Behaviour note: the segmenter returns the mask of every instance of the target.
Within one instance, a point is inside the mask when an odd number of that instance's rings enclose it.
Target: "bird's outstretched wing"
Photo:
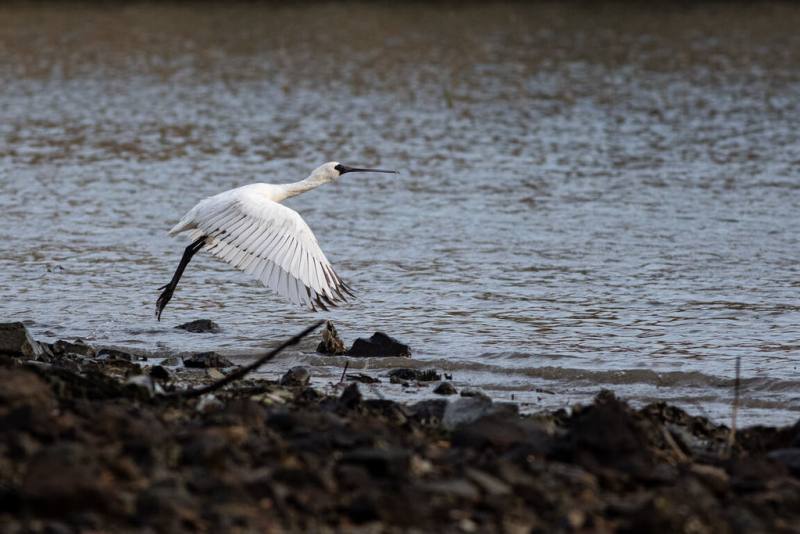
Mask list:
[[[193,208],[169,233],[174,234],[191,230],[192,240],[207,236],[205,250],[235,267],[253,276],[275,292],[296,304],[305,305],[315,310],[346,301],[345,295],[353,295],[351,290],[335,272],[319,246],[310,228],[298,213],[255,192],[242,188],[203,201]]]

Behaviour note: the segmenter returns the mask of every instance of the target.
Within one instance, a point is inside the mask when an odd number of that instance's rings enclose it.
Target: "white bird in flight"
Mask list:
[[[168,233],[173,236],[188,231],[193,243],[187,246],[171,281],[160,288],[162,292],[157,301],[155,313],[159,321],[164,308],[170,300],[187,265],[197,251],[204,250],[251,275],[280,295],[294,303],[306,306],[313,310],[320,308],[327,311],[327,305],[335,306],[346,299],[345,294],[353,296],[352,290],[335,272],[319,246],[310,228],[298,213],[279,202],[336,180],[345,173],[354,172],[397,173],[391,170],[358,168],[349,167],[336,162],[328,162],[317,168],[304,180],[288,184],[256,183],[229,190],[203,200],[193,207]]]

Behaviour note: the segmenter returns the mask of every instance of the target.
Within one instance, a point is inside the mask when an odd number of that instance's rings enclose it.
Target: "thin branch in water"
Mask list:
[[[737,420],[740,392],[740,379],[741,357],[737,355],[735,366],[734,398],[732,409],[731,426],[728,443],[728,454],[730,455],[734,446],[737,426]]]
[[[340,379],[340,383],[344,382],[349,365],[349,360],[347,360],[343,372]]]
[[[198,397],[217,390],[233,382],[241,379],[251,372],[272,359],[285,349],[300,342],[306,336],[321,326],[325,321],[318,321],[286,341],[271,351],[255,361],[232,372],[221,379],[204,387],[169,393],[168,397],[191,398]]]

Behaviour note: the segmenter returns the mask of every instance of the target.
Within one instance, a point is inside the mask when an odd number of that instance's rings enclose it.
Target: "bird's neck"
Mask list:
[[[312,174],[312,175],[303,180],[297,182],[286,184],[280,184],[275,200],[277,202],[293,197],[318,187],[328,182],[324,177],[316,176]]]

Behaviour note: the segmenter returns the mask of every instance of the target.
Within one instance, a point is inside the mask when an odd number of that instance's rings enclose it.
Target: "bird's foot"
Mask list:
[[[167,285],[160,287],[159,290],[163,290],[156,303],[155,315],[158,321],[160,321],[161,314],[163,310],[167,304],[171,299],[173,295],[174,290],[174,286],[171,284],[167,284]]]

